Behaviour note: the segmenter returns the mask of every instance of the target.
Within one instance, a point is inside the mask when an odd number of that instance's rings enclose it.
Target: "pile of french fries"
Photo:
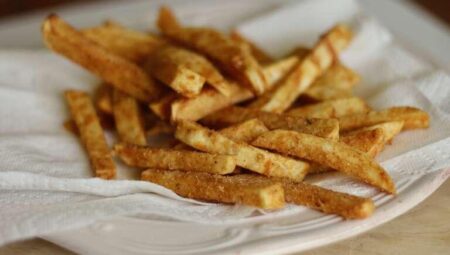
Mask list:
[[[339,215],[346,219],[365,218],[373,213],[374,205],[371,199],[337,192],[303,182],[308,175],[332,171],[338,171],[390,194],[396,194],[396,187],[389,175],[374,159],[393,138],[403,130],[429,127],[429,115],[422,110],[407,106],[376,110],[371,109],[364,100],[353,95],[352,88],[359,83],[359,76],[339,61],[339,54],[351,43],[352,33],[346,25],[338,24],[323,34],[311,49],[300,47],[282,59],[272,59],[237,32],[227,35],[211,28],[186,27],[180,24],[169,9],[162,7],[157,20],[159,35],[130,30],[113,21],[94,27],[77,30],[56,15],[48,16],[42,26],[43,39],[49,48],[85,68],[103,80],[93,98],[83,91],[66,91],[65,95],[72,117],[64,123],[65,127],[79,136],[88,154],[95,176],[113,180],[117,174],[113,157],[118,157],[127,165],[143,170],[141,179],[164,186],[185,197],[208,201],[243,204],[266,209],[278,209],[289,203],[299,204],[327,213]],[[175,140],[166,146],[158,147],[148,143],[148,137],[162,134],[171,135]],[[115,130],[120,142],[111,149],[105,141],[104,129]]]

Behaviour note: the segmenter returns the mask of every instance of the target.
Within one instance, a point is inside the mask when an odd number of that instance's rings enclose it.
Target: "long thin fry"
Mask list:
[[[331,66],[331,65],[337,58],[338,53],[346,47],[351,38],[351,32],[345,25],[337,25],[325,34],[307,56],[290,72],[288,76],[273,89],[264,95],[259,100],[260,108],[265,111],[278,112],[282,112],[289,108],[301,93],[305,92],[322,73]]]
[[[239,123],[251,119],[256,118],[260,120],[270,129],[285,129],[312,134],[323,137],[337,139],[339,135],[339,125],[336,119],[307,119],[287,114],[282,114],[266,112],[255,109],[250,109],[236,106],[232,106],[214,113],[202,119],[202,122],[208,126],[217,127],[224,127]]]
[[[180,150],[153,148],[142,146],[138,146],[127,144],[117,144],[114,148],[115,153],[128,165],[141,168],[148,168],[170,170],[195,171],[212,173],[217,174],[227,174],[233,172],[236,166],[236,161],[232,156],[222,155],[216,155],[208,153]]]
[[[404,124],[404,121],[393,121],[389,122],[386,122],[379,124],[367,127],[360,130],[356,130],[350,133],[357,133],[361,131],[364,131],[378,129],[382,130],[384,135],[384,143],[387,143],[391,141],[396,135],[400,133],[403,128]]]
[[[311,100],[317,102],[325,101],[330,100],[343,99],[352,97],[353,95],[351,90],[347,89],[338,88],[333,86],[311,86],[304,94],[303,93],[301,98],[305,98],[311,101]]]
[[[370,126],[384,122],[399,121],[404,121],[403,130],[411,129],[424,128],[428,128],[429,124],[429,116],[426,112],[421,110],[417,108],[405,106],[403,107],[394,107],[386,109],[379,111],[372,111],[365,113],[350,115],[339,118],[339,123],[342,131],[346,131],[360,128]]]
[[[44,22],[42,27],[42,31],[46,45],[54,51],[65,56],[98,76],[118,89],[140,100],[146,102],[159,97],[161,90],[154,82],[140,67],[126,59],[112,53],[87,38],[81,33],[54,14],[49,16]]]
[[[342,64],[338,62],[334,62],[324,74],[315,81],[312,87],[334,87],[339,89],[348,90],[352,89],[360,80],[359,75],[349,68]],[[308,93],[307,91],[304,93]]]
[[[270,131],[264,124],[263,122],[258,119],[251,119],[244,122],[223,129],[218,132],[234,141],[248,143],[252,141],[263,133]]]
[[[178,95],[174,92],[170,92],[159,99],[149,104],[149,107],[156,116],[163,120],[170,120],[171,114],[171,106],[174,101],[178,99]]]
[[[265,78],[270,87],[272,87],[284,77],[299,63],[300,59],[297,55],[294,55],[277,61],[273,63],[266,66],[264,66],[263,71]]]
[[[277,209],[284,207],[284,192],[280,183],[276,183],[268,179],[264,180],[244,181],[238,176],[224,176],[198,172],[191,172],[154,170],[152,169],[142,172],[141,179],[155,183],[164,186],[169,189],[182,196],[190,198],[217,202],[242,204],[267,209]]]
[[[267,84],[261,68],[256,60],[252,55],[248,47],[243,47],[228,37],[215,30],[206,28],[186,28],[181,26],[169,9],[163,7],[160,10],[158,21],[158,25],[162,33],[166,36],[182,44],[201,52],[210,58],[219,63],[224,70],[251,90],[258,95],[263,93],[267,88]]]
[[[331,117],[342,117],[342,116],[368,112],[369,108],[367,104],[360,98],[356,97],[347,98],[334,100],[324,101],[323,102],[305,106],[294,108],[288,111],[287,113],[293,115],[300,116],[304,116],[310,114],[315,114],[326,111],[329,111],[330,108],[333,109],[334,115]]]
[[[83,143],[87,151],[92,167],[94,168],[95,176],[105,179],[111,179],[115,178],[116,170],[107,144],[101,127],[92,102],[88,95],[83,92],[71,90],[65,92],[65,97],[70,109],[71,115],[75,122]]]
[[[113,114],[112,103],[112,90],[111,86],[104,83],[100,84],[96,91],[94,99],[96,108],[102,112],[108,114]]]
[[[243,143],[235,142],[217,132],[210,130],[190,121],[178,121],[175,136],[177,139],[194,148],[206,152],[227,155],[233,155],[236,159],[237,165],[255,172],[269,176],[290,178],[297,181],[301,181],[307,172],[309,164],[263,150],[254,147]]]
[[[121,142],[132,144],[143,145],[147,144],[145,132],[143,126],[141,112],[139,108],[138,102],[133,98],[115,89],[113,93],[113,108],[114,116],[116,127],[117,132]]]
[[[396,193],[395,185],[384,169],[367,155],[345,144],[314,136],[291,131],[279,130],[275,130],[263,134],[253,141],[252,145],[278,151],[279,152],[305,159],[327,166],[350,175],[389,193]]]
[[[367,154],[372,158],[379,154],[379,152],[383,149],[385,142],[385,137],[384,133],[382,129],[374,129],[370,130],[367,130],[356,133],[342,135],[339,141],[358,150]]]

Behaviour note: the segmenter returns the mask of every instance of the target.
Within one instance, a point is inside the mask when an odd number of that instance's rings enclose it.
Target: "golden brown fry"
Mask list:
[[[85,37],[117,55],[137,63],[143,63],[154,50],[161,44],[163,40],[153,35],[128,29],[114,22],[109,21],[99,26],[80,30]]]
[[[77,136],[79,135],[79,131],[77,127],[75,122],[71,119],[70,119],[63,121],[63,127],[68,131],[73,134]]]
[[[51,15],[43,22],[42,30],[44,41],[49,48],[58,53],[61,54],[95,74],[118,89],[140,100],[146,102],[159,97],[161,90],[154,82],[140,67],[126,59],[112,53],[85,37],[83,34],[68,24],[56,15]]]
[[[121,142],[139,145],[146,145],[147,142],[145,132],[143,126],[141,112],[139,108],[138,102],[133,98],[115,89],[113,92],[113,108],[114,116],[116,127],[117,132]]]
[[[340,137],[340,142],[344,143],[358,150],[367,154],[372,158],[379,154],[379,152],[383,149],[385,142],[385,138],[383,130],[376,128],[378,129],[366,130],[351,134],[345,134]]]
[[[169,189],[182,196],[195,199],[218,202],[243,204],[266,209],[275,209],[284,207],[284,192],[281,184],[272,181],[268,179],[255,180],[249,181],[247,180],[243,181],[240,176],[224,176],[198,172],[191,172],[155,170],[152,169],[142,172],[141,179],[161,185]]]
[[[112,90],[111,86],[104,83],[100,84],[96,91],[94,99],[95,99],[95,105],[97,109],[104,113],[109,114],[113,114],[112,99]]]
[[[305,98],[311,101],[319,102],[323,101],[341,99],[349,98],[353,96],[352,91],[347,89],[343,89],[335,87],[318,86],[315,86],[311,87],[303,94],[301,98]]]
[[[157,115],[160,119],[165,120],[170,120],[171,112],[171,105],[178,97],[177,93],[171,92],[157,100],[149,104],[149,107],[155,115]]]
[[[216,155],[208,153],[180,150],[153,148],[143,146],[139,146],[127,144],[117,144],[114,148],[115,153],[128,165],[133,167],[172,170],[192,171],[207,172],[217,174],[227,174],[233,172],[236,166],[236,162],[234,157],[225,155]]]
[[[334,114],[332,117],[340,117],[353,114],[360,113],[364,113],[370,110],[367,104],[360,98],[354,97],[349,98],[339,99],[334,100],[324,101],[320,103],[313,104],[295,108],[292,109],[287,112],[289,114],[299,116],[316,115],[322,112],[329,112],[331,108]]]
[[[189,99],[181,98],[172,103],[171,108],[171,120],[176,121],[182,119],[195,121],[200,119],[209,114],[224,108],[233,104],[245,101],[253,97],[252,93],[248,90],[241,87],[237,84],[230,82],[230,95],[227,97],[213,89],[205,88],[197,97]]]
[[[264,75],[266,80],[269,85],[269,87],[272,87],[284,77],[299,63],[300,59],[298,56],[290,56],[288,57],[283,59],[275,62],[264,67],[263,70]]]
[[[334,119],[307,119],[287,114],[282,114],[260,111],[256,109],[250,109],[236,106],[232,106],[216,112],[202,119],[202,122],[208,126],[217,127],[224,127],[242,122],[251,119],[256,118],[262,121],[267,128],[271,129],[285,129],[312,134],[323,137],[335,139],[338,139],[339,135],[339,123]]]
[[[236,159],[237,165],[255,172],[269,176],[280,177],[286,177],[297,181],[301,181],[307,172],[309,164],[276,154],[265,151],[243,143],[235,142],[221,134],[203,127],[191,121],[179,121],[176,128],[175,137],[186,144],[196,149],[207,152],[225,155],[233,155]]]
[[[81,139],[86,149],[95,172],[95,176],[105,179],[111,179],[115,178],[116,170],[107,144],[92,102],[88,95],[86,93],[78,91],[71,90],[65,92],[65,97],[70,109],[71,115],[75,122],[81,136]]]
[[[428,128],[429,124],[429,116],[426,112],[421,110],[417,108],[405,106],[403,107],[393,107],[379,111],[372,111],[365,113],[350,115],[339,118],[339,123],[342,131],[347,131],[369,126],[382,123],[383,122],[400,121],[404,121],[403,130],[411,129],[424,128]]]
[[[314,136],[291,131],[279,130],[275,130],[263,134],[253,141],[252,145],[278,151],[279,152],[305,159],[327,166],[350,175],[389,193],[396,194],[395,186],[390,177],[381,166],[364,153],[345,144]]]
[[[234,40],[239,43],[245,44],[250,50],[255,59],[261,64],[265,64],[273,62],[273,58],[272,58],[266,53],[247,38],[246,38],[237,31],[236,30],[231,33],[231,39]]]
[[[155,136],[168,134],[172,134],[175,132],[175,128],[171,125],[168,123],[164,121],[158,121],[148,130],[147,130],[146,134],[149,136]]]
[[[264,94],[258,101],[257,105],[259,105],[262,110],[280,113],[288,109],[301,93],[305,92],[322,73],[330,67],[337,58],[339,52],[347,46],[352,36],[349,28],[343,25],[337,25],[325,34],[307,56],[289,73],[287,77],[280,82],[274,89]]]
[[[334,62],[326,72],[314,82],[313,86],[318,87],[333,87],[344,90],[351,90],[360,80],[359,75],[349,68],[338,62]]]
[[[189,47],[201,52],[221,65],[221,67],[237,80],[245,85],[257,95],[262,94],[267,88],[267,84],[261,68],[258,63],[252,55],[248,47],[244,47],[217,31],[212,29],[204,28],[185,28],[180,25],[170,10],[164,7],[160,9],[158,21],[158,25],[162,33],[169,38]]]
[[[396,135],[400,133],[403,128],[404,124],[404,121],[392,121],[390,122],[386,122],[379,124],[371,126],[361,129],[361,131],[380,129],[383,131],[384,135],[384,142],[385,144],[391,141]],[[360,131],[356,130],[351,133],[356,133]]]
[[[234,141],[248,143],[252,141],[257,137],[263,133],[270,130],[265,126],[263,122],[258,119],[251,119],[244,122],[223,129],[218,132]]]

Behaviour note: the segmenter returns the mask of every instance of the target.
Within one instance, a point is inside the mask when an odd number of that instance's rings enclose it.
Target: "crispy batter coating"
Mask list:
[[[301,93],[305,92],[322,73],[330,67],[337,58],[338,53],[344,49],[350,42],[352,35],[348,27],[341,25],[337,25],[325,34],[322,37],[307,56],[299,62],[287,76],[270,91],[269,91],[258,100],[258,104],[262,110],[281,113],[290,107]]]
[[[384,191],[394,194],[396,193],[395,185],[385,170],[377,163],[366,154],[345,144],[314,136],[291,131],[279,130],[274,130],[263,134],[253,141],[251,145],[273,150],[293,156],[305,159],[336,169],[365,182],[379,188]]]
[[[202,53],[218,63],[228,73],[258,95],[262,94],[267,88],[267,84],[261,68],[256,60],[252,55],[249,47],[245,47],[221,33],[215,30],[207,28],[189,28],[181,26],[168,8],[161,8],[158,20],[158,25],[162,33],[169,38],[177,42]]]
[[[95,27],[93,27],[80,30],[85,37],[117,55],[136,63],[143,63],[148,57],[159,45],[163,43],[162,39],[156,36],[126,28],[115,22],[108,21],[103,24]]]
[[[72,117],[75,122],[81,137],[81,140],[86,149],[96,176],[105,179],[111,179],[115,178],[116,170],[107,144],[92,102],[88,95],[86,93],[78,91],[71,90],[65,92],[65,97],[69,107]]]
[[[245,143],[235,142],[221,134],[201,126],[194,122],[188,121],[178,121],[175,136],[177,139],[194,148],[202,151],[224,155],[233,155],[236,159],[237,165],[252,171],[269,176],[289,178],[300,182],[304,177],[309,167],[307,163],[256,148]]]
[[[331,110],[332,108],[333,116],[330,117],[340,117],[353,114],[360,113],[367,113],[370,109],[364,100],[360,98],[356,97],[352,97],[348,98],[331,100],[309,105],[293,108],[286,113],[298,116],[304,116],[309,114],[313,114],[317,115],[322,112],[326,112]]]
[[[138,66],[134,63],[105,49],[87,38],[80,32],[68,24],[56,15],[50,15],[44,22],[42,28],[42,32],[46,45],[54,51],[64,56],[102,78],[106,82],[114,86],[118,89],[142,101],[146,102],[159,97],[161,90],[147,74]]]
[[[403,130],[411,129],[424,128],[429,128],[429,115],[424,111],[417,108],[406,106],[402,107],[393,107],[379,111],[372,111],[365,113],[350,115],[339,118],[339,123],[342,131],[347,131],[382,123],[383,122],[400,121],[404,121]]]
[[[250,119],[256,118],[262,121],[267,128],[271,129],[285,129],[312,134],[323,137],[334,139],[338,139],[339,135],[339,125],[336,119],[309,119],[287,114],[281,114],[261,111],[256,109],[252,109],[234,106],[232,106],[213,113],[202,119],[202,123],[212,127],[225,127],[230,125],[237,124]]]
[[[238,84],[229,82],[230,90],[230,94],[228,97],[213,89],[209,88],[205,88],[199,95],[194,98],[189,99],[185,98],[181,98],[173,102],[171,106],[171,121],[184,120],[189,120],[196,121],[204,117],[209,114],[234,104],[244,101],[253,97],[252,93],[248,90],[239,86]]]
[[[218,132],[234,141],[248,143],[252,141],[261,134],[269,131],[269,129],[265,126],[263,122],[258,119],[251,119],[244,122],[223,129]]]
[[[207,153],[182,150],[167,149],[153,148],[122,143],[115,145],[114,152],[128,165],[141,168],[149,168],[169,170],[177,170],[190,171],[207,172],[217,174],[227,174],[233,172],[236,166],[236,161],[233,156],[211,154]]]
[[[269,179],[257,179],[253,180],[243,179],[238,175],[232,176],[224,176],[198,172],[167,171],[150,169],[142,172],[141,179],[155,183],[164,186],[169,189],[182,196],[195,199],[217,202],[242,204],[267,209],[276,209],[284,207],[284,192],[280,183],[274,182]]]
[[[116,128],[120,141],[126,143],[141,145],[146,145],[147,143],[145,132],[143,126],[141,112],[140,107],[136,99],[123,93],[116,89],[114,89],[113,94],[113,109]]]

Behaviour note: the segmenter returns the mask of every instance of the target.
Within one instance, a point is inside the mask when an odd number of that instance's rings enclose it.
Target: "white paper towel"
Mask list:
[[[119,177],[124,180],[108,181],[91,178],[92,174],[86,155],[78,139],[62,128],[62,123],[69,115],[61,93],[68,88],[91,91],[98,80],[72,63],[45,50],[2,50],[0,56],[0,244],[10,241],[77,227],[118,215],[130,215],[163,216],[181,220],[219,224],[250,221],[258,217],[274,217],[301,209],[294,205],[278,212],[261,215],[255,214],[253,208],[241,206],[230,206],[197,202],[179,197],[170,191],[152,183],[129,180],[137,178],[137,171],[125,167],[119,162]],[[356,4],[350,0],[332,1],[303,1],[244,24],[238,29],[274,55],[279,55],[300,44],[311,45],[323,31],[338,21],[345,21],[353,26],[356,36],[354,42],[342,56],[344,62],[359,72],[362,77],[362,84],[357,90],[358,94],[364,96],[375,109],[396,105],[413,105],[428,111],[431,116],[431,127],[426,130],[416,130],[403,133],[396,138],[393,146],[388,146],[379,159],[397,182],[415,175],[421,175],[450,166],[450,102],[450,77],[418,59],[394,43],[389,33],[375,21],[363,15]],[[311,180],[326,187],[361,195],[372,195],[376,190],[341,175],[332,174],[327,177]]]

